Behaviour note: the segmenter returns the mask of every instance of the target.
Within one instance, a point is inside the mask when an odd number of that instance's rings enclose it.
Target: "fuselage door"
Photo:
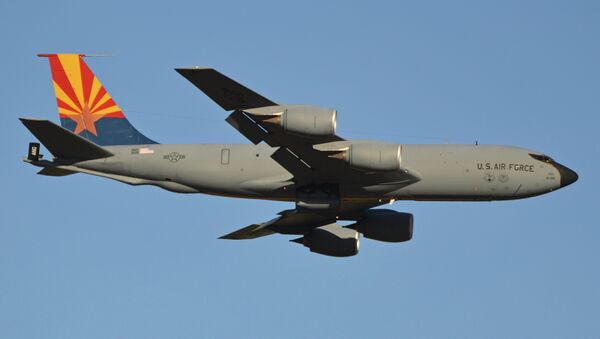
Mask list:
[[[221,164],[224,165],[229,165],[230,161],[230,150],[225,148],[221,150]]]

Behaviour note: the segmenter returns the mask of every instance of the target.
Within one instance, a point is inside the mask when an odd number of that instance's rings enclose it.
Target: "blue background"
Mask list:
[[[1,66],[0,160],[3,181],[0,198],[0,338],[114,338],[283,337],[592,338],[600,336],[598,184],[599,153],[600,5],[595,1],[472,1],[438,2],[248,1],[214,3],[168,1],[159,5],[151,2],[86,1],[3,1],[0,5]],[[210,65],[277,102],[314,104],[338,108],[338,133],[347,138],[379,139],[404,143],[470,143],[518,145],[544,152],[580,173],[578,183],[547,195],[519,201],[484,203],[433,203],[397,202],[392,208],[415,213],[415,235],[411,242],[392,245],[363,239],[359,256],[343,259],[315,255],[280,234],[251,241],[221,241],[217,237],[250,223],[266,221],[291,204],[171,193],[151,187],[134,187],[82,174],[61,178],[42,177],[21,160],[32,137],[16,118],[23,116],[58,120],[48,63],[35,54],[56,52],[109,53],[114,57],[86,60],[134,125],[151,138],[164,143],[244,143],[248,142],[223,120],[227,114],[174,71],[175,66]]]

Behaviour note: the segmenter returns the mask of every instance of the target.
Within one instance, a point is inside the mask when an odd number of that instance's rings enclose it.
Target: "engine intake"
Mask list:
[[[309,248],[311,252],[318,253],[323,255],[339,257],[345,257],[352,256],[357,254],[360,246],[359,233],[354,230],[342,227],[334,223],[332,224],[316,228],[312,230],[303,237],[292,240],[291,241],[303,244],[305,247]]]
[[[413,215],[409,213],[405,213],[384,209],[374,209],[366,212],[363,217],[354,224],[347,227],[362,233],[365,238],[387,242],[404,242],[412,239],[413,231]]]

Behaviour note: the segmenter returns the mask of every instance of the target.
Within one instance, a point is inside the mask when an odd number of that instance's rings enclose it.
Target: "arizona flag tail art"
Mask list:
[[[155,144],[156,142],[148,138],[135,129],[126,118],[124,114],[98,79],[83,60],[84,54],[39,54],[40,57],[45,57],[49,59],[53,83],[57,101],[59,116],[63,127],[99,145],[124,145]]]

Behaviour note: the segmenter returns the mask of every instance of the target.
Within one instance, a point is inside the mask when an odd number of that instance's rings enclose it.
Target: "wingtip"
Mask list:
[[[235,232],[231,232],[233,233],[226,234],[219,237],[218,239],[225,240],[239,240],[240,238],[235,236]]]

